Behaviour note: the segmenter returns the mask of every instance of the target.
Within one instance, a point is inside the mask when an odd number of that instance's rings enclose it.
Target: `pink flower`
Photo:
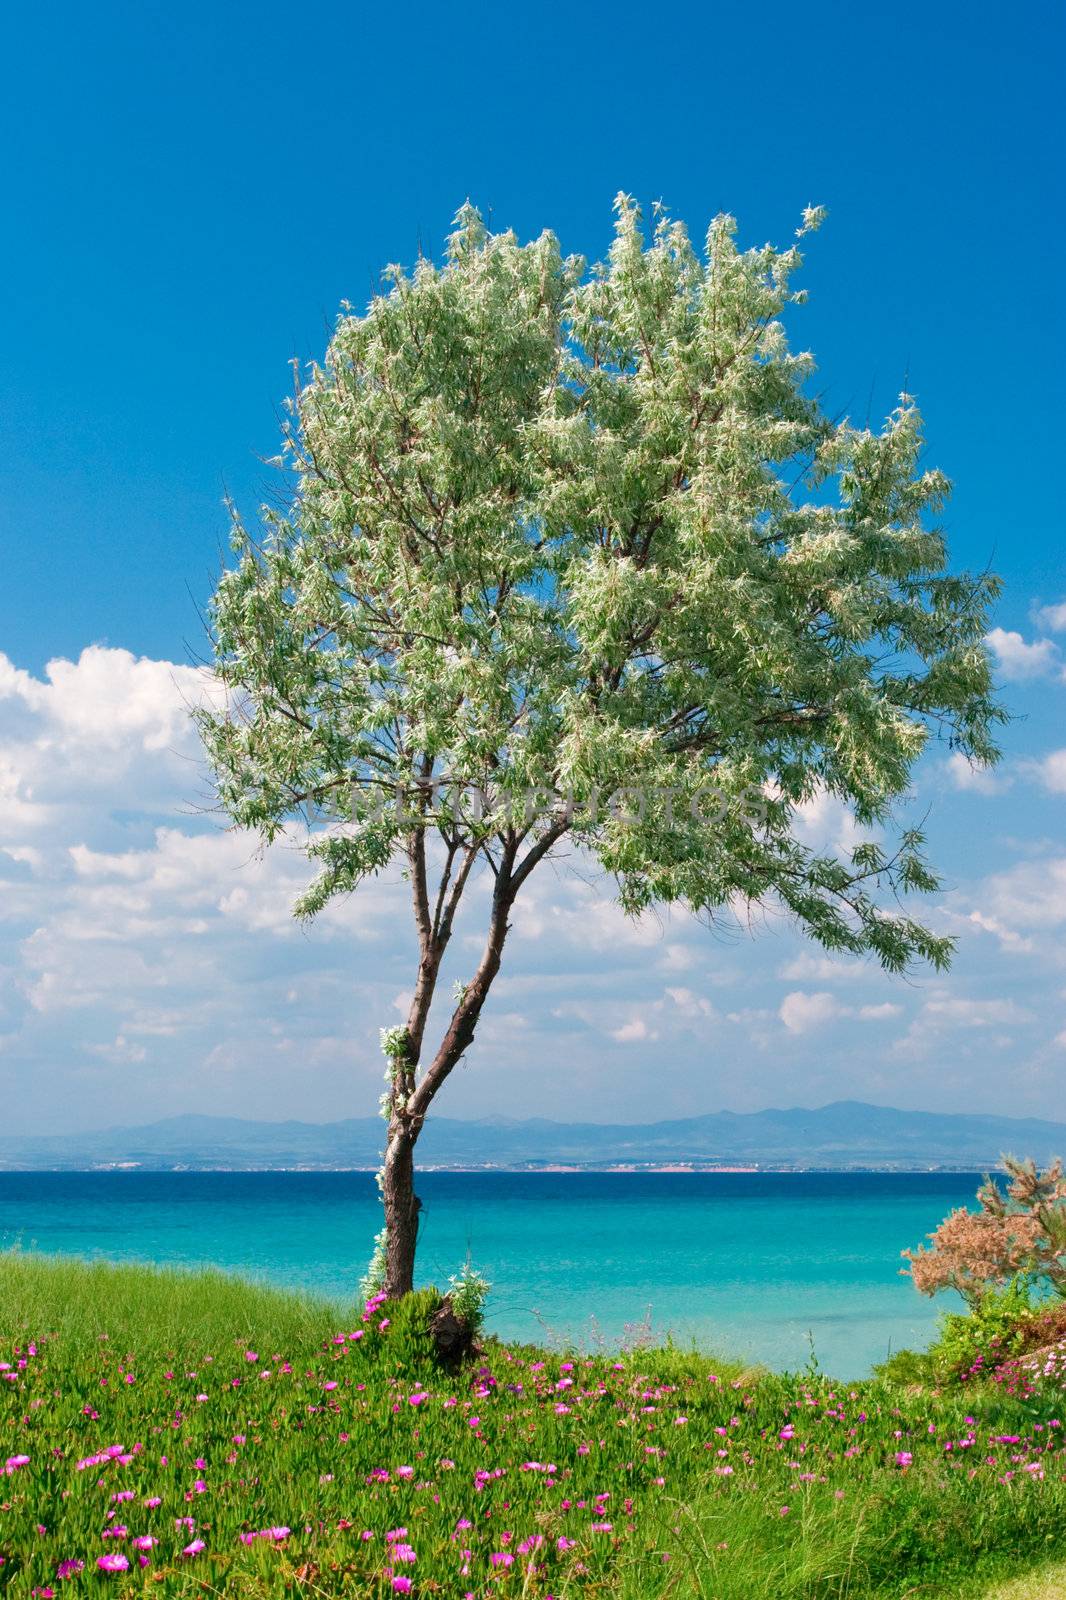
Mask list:
[[[126,1571],[129,1566],[128,1558],[122,1553],[111,1553],[97,1557],[97,1565],[100,1570],[107,1572],[119,1572]]]
[[[408,1594],[412,1591],[412,1582],[410,1578],[403,1575],[395,1575],[392,1580],[392,1586],[394,1591],[399,1593]]]
[[[205,1548],[205,1540],[197,1538],[190,1542],[181,1552],[183,1556],[188,1557],[194,1556],[202,1552]]]

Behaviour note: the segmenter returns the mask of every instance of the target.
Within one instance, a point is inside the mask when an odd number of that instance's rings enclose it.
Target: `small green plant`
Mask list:
[[[437,1350],[430,1326],[432,1319],[441,1307],[443,1298],[436,1288],[430,1287],[413,1291],[397,1299],[383,1302],[376,1314],[386,1322],[387,1348],[391,1363],[397,1371],[413,1376],[430,1374],[439,1364]]]
[[[873,1366],[873,1375],[887,1383],[904,1387],[926,1386],[937,1382],[939,1375],[935,1361],[928,1351],[915,1351],[903,1348],[888,1355],[884,1361]]]
[[[450,1277],[448,1296],[454,1313],[466,1323],[472,1334],[479,1334],[484,1324],[484,1310],[486,1301],[491,1289],[491,1284],[475,1270],[468,1259],[459,1273]]]
[[[1020,1275],[1010,1280],[1002,1289],[988,1289],[967,1313],[946,1313],[941,1320],[939,1337],[928,1353],[937,1368],[946,1376],[979,1376],[983,1370],[991,1371],[999,1361],[1025,1348],[1025,1330],[1034,1310],[1030,1288],[1025,1278]]]

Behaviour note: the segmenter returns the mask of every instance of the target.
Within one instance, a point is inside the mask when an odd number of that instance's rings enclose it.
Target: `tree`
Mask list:
[[[434,1099],[470,1044],[504,952],[512,906],[531,874],[564,839],[611,874],[626,913],[673,901],[708,919],[742,905],[776,904],[827,949],[870,955],[893,972],[921,959],[942,967],[952,946],[900,908],[903,893],[936,889],[918,830],[902,829],[891,852],[865,841],[846,860],[805,847],[794,834],[795,808],[821,790],[846,801],[861,824],[886,823],[931,732],[982,764],[994,759],[995,706],[982,636],[995,579],[950,574],[942,534],[926,524],[949,490],[941,472],[920,469],[920,415],[906,395],[878,433],[829,418],[807,390],[812,358],[790,353],[782,326],[799,249],[738,249],[731,217],[712,222],[701,259],[682,225],[659,213],[648,241],[633,202],[620,196],[610,256],[590,272],[548,233],[523,247],[510,232],[491,235],[470,205],[459,212],[443,264],[392,269],[364,315],[344,307],[324,361],[295,386],[277,462],[295,476],[287,509],[266,509],[256,538],[232,509],[236,566],[221,577],[211,611],[217,669],[230,703],[200,720],[223,809],[268,842],[301,817],[319,874],[295,910],[307,918],[399,857],[409,877],[419,960],[406,1026],[382,1033],[388,1064],[380,1271],[390,1295],[411,1289],[418,1213],[413,1177],[414,1146]],[[431,1051],[424,1033],[461,900],[480,871],[492,875],[483,952]],[[811,208],[798,235],[822,221]]]
[[[990,1176],[977,1192],[978,1212],[957,1207],[928,1237],[930,1244],[902,1252],[917,1290],[930,1296],[945,1288],[953,1288],[974,1308],[992,1287],[1001,1287],[1017,1277],[1052,1289],[1058,1296],[1066,1295],[1066,1176],[1060,1159],[1041,1172],[1033,1162],[1006,1155],[1001,1160],[1008,1179],[1005,1194]]]

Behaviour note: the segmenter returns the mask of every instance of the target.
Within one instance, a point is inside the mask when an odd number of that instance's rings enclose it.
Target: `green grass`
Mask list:
[[[92,1265],[14,1254],[0,1261],[0,1464],[16,1457],[0,1494],[0,1580],[11,1593],[279,1596],[394,1595],[393,1576],[410,1580],[414,1597],[704,1597],[708,1600],[842,1600],[872,1597],[995,1595],[994,1585],[1066,1553],[1066,1459],[1055,1399],[1012,1400],[991,1386],[927,1395],[884,1384],[837,1385],[822,1377],[761,1375],[674,1348],[590,1357],[487,1344],[481,1365],[454,1379],[434,1369],[408,1327],[410,1309],[372,1315],[222,1277]],[[131,1563],[124,1572],[100,1572],[96,1559],[110,1551]],[[85,1569],[58,1579],[60,1563],[81,1560]],[[284,1528],[284,1538],[241,1536]],[[139,1553],[135,1536],[158,1541]]]

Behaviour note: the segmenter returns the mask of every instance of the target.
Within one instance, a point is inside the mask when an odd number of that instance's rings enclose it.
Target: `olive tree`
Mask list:
[[[891,822],[916,760],[932,734],[981,763],[994,760],[995,707],[983,638],[994,579],[951,574],[934,518],[949,489],[943,474],[922,467],[920,416],[907,395],[877,432],[828,417],[810,390],[811,356],[789,350],[781,317],[804,296],[791,287],[799,248],[740,250],[730,216],[714,219],[701,254],[682,225],[659,212],[647,238],[634,203],[621,196],[607,261],[590,269],[547,233],[523,246],[511,232],[490,233],[473,207],[460,211],[442,263],[390,269],[364,314],[344,306],[324,359],[295,384],[276,464],[291,471],[291,490],[252,533],[232,510],[236,561],[214,593],[210,622],[226,706],[200,719],[222,808],[268,841],[298,825],[318,872],[295,912],[307,918],[398,858],[409,881],[418,962],[405,1026],[382,1031],[388,1064],[378,1281],[393,1296],[412,1288],[418,1211],[414,1146],[435,1098],[470,1044],[502,959],[514,902],[537,867],[563,845],[597,861],[628,914],[673,902],[704,918],[774,904],[827,949],[872,957],[890,970],[949,960],[951,945],[903,909],[903,895],[936,889],[919,832]],[[490,875],[481,958],[461,979],[439,1037],[424,1036],[458,910],[477,873]],[[863,842],[846,857],[802,843],[796,809],[820,792],[837,797],[892,844]],[[822,221],[808,209],[798,237]]]

